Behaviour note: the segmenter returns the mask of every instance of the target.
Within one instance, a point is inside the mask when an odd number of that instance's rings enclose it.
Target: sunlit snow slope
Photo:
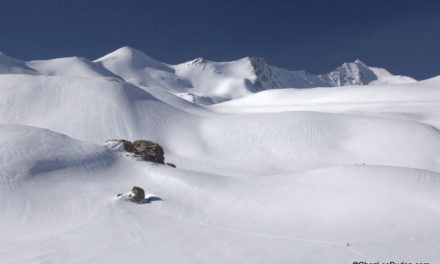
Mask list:
[[[0,53],[0,263],[128,263],[137,262],[168,263],[352,263],[356,261],[381,262],[440,262],[440,105],[440,77],[422,81],[392,75],[377,68],[365,67],[372,72],[370,83],[340,83],[341,87],[296,89],[281,85],[287,78],[277,78],[276,87],[265,86],[248,57],[234,62],[212,63],[201,59],[178,65],[166,65],[126,46],[94,62],[81,58],[62,58],[53,60],[22,62]],[[177,168],[129,158],[118,144],[104,141],[114,139],[148,139],[164,146],[166,162],[177,164]],[[116,198],[115,194],[127,192],[136,184],[155,197],[150,203],[136,204]],[[201,95],[189,102],[176,95],[187,94],[192,89]],[[342,65],[343,69],[363,68],[363,62]],[[209,106],[198,105],[199,100],[210,103],[234,99]],[[313,76],[323,83],[329,75]]]
[[[370,67],[358,59],[351,63],[345,63],[331,72],[325,74],[315,75],[302,71],[291,71],[269,65],[264,59],[256,57],[246,57],[235,61],[223,62],[215,62],[200,58],[176,65],[168,65],[158,61],[130,47],[123,47],[93,62],[99,66],[103,67],[127,81],[138,85],[162,88],[194,103],[207,105],[237,98],[241,98],[262,90],[278,88],[296,88],[329,87],[351,85],[362,85],[372,83],[380,84],[414,82],[415,80],[409,77],[392,75],[386,69]]]

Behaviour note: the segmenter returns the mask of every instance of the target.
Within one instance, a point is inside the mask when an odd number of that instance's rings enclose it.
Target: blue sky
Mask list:
[[[265,58],[270,64],[285,68],[320,73],[329,71],[345,61],[353,61],[358,58],[370,65],[384,67],[393,73],[407,75],[420,79],[432,77],[440,74],[440,1],[371,0],[359,1],[225,1],[173,1],[169,0],[151,1],[115,1],[111,0],[101,1],[94,0],[82,1],[26,1],[16,0],[8,1],[0,0],[0,50],[13,57],[24,60],[74,56],[96,59],[122,46],[131,46],[159,60],[169,63],[177,63],[200,57],[216,61],[236,59],[247,56],[257,56]]]

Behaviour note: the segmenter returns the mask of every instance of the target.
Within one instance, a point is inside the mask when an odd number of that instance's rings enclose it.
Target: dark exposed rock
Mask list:
[[[146,140],[137,140],[133,142],[133,143],[127,140],[121,139],[113,139],[111,140],[107,140],[106,142],[110,141],[123,143],[124,150],[134,154],[129,155],[137,158],[141,158],[142,160],[147,161],[158,163],[165,164],[164,150],[160,145],[154,142]],[[176,167],[175,165],[170,163],[169,166]]]
[[[151,155],[147,153],[148,154],[142,154],[141,157],[144,161],[157,162],[158,162],[156,157],[153,155]]]
[[[125,151],[135,153],[136,151],[136,149],[130,141],[123,140],[125,141],[123,141],[124,147],[124,149]]]
[[[176,165],[175,165],[171,163],[167,163],[165,164],[174,168],[176,168]]]
[[[134,202],[138,203],[144,200],[145,198],[145,193],[143,189],[139,187],[135,186],[132,189],[132,194],[130,198],[131,201]]]
[[[141,154],[143,159],[143,160],[155,162],[159,163],[164,164],[164,151],[162,147],[158,144],[154,142],[145,140],[137,140],[133,142],[133,146],[137,149],[137,154]]]

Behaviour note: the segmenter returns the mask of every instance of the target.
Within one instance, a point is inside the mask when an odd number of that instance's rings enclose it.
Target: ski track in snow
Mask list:
[[[329,245],[342,246],[346,247],[354,253],[359,256],[365,256],[360,253],[352,248],[351,244],[347,247],[346,243],[335,241],[331,241],[312,239],[299,238],[290,236],[282,236],[276,235],[257,232],[247,231],[220,225],[216,225],[194,220],[188,219],[158,211],[150,209],[152,212],[171,218],[181,221],[187,222],[193,224],[214,228],[236,233],[259,237],[286,240],[291,240],[310,243],[328,244]]]

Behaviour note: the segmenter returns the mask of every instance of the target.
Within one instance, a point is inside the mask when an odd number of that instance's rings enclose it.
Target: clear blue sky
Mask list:
[[[345,61],[352,61],[358,58],[370,65],[384,67],[393,73],[409,75],[419,79],[440,75],[440,1],[417,0],[413,1],[400,0],[330,1],[247,1],[233,0],[215,1],[183,0],[179,1],[163,0],[142,1],[132,0],[44,1],[0,0],[0,50],[13,57],[24,60],[35,59],[45,59],[66,56],[78,56],[95,59],[125,45],[131,46],[159,60],[169,63],[177,63],[200,57],[212,60],[232,60],[247,56],[257,56],[265,58],[270,64],[290,69],[301,69],[314,73],[327,72]]]

